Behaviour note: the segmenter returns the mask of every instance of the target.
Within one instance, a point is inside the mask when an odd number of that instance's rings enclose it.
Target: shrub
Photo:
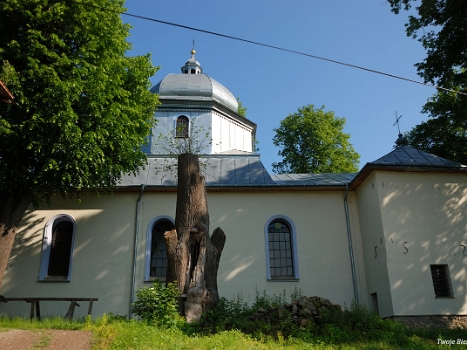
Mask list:
[[[153,323],[158,326],[169,328],[177,325],[184,320],[178,313],[177,309],[179,296],[180,296],[176,282],[167,283],[169,284],[165,288],[159,280],[155,280],[152,286],[139,289],[136,294],[138,300],[133,303],[132,308],[133,313],[149,323]]]

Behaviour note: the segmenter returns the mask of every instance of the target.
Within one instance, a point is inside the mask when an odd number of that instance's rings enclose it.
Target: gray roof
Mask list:
[[[238,113],[238,103],[235,97],[230,91],[229,89],[212,78],[205,74],[169,74],[160,82],[150,89],[151,92],[159,94],[159,98],[162,102],[165,100],[192,101],[215,101],[233,111]]]
[[[353,180],[356,174],[354,173],[324,173],[320,174],[279,174],[271,175],[272,180],[278,185],[283,186],[343,186]]]
[[[208,187],[267,187],[271,188],[278,187],[302,187],[341,188],[348,184],[353,188],[358,187],[365,177],[376,168],[389,168],[396,167],[401,169],[422,168],[429,170],[433,168],[453,170],[467,171],[467,167],[458,163],[416,149],[408,146],[403,146],[374,161],[366,164],[359,173],[290,174],[269,174],[261,162],[258,154],[221,154],[204,156],[200,157],[201,168]],[[139,171],[136,176],[128,175],[123,176],[118,187],[122,188],[131,187],[138,187],[142,184],[154,188],[177,187],[177,158],[168,156],[148,157],[148,165]]]
[[[275,184],[261,162],[258,155],[251,154],[247,156],[243,155],[225,155],[219,156],[213,155],[200,157],[200,166],[208,187],[243,187],[274,186]],[[148,159],[148,166],[140,170],[137,176],[126,175],[122,179],[118,187],[126,187],[144,184],[147,186],[158,187],[169,187],[177,185],[177,159],[173,157],[155,157]]]
[[[367,164],[372,165],[415,166],[439,167],[448,168],[460,168],[465,166],[460,163],[443,158],[417,149],[410,146],[404,146],[397,148],[384,156]]]
[[[206,180],[206,186],[211,187],[301,187],[305,186],[312,187],[326,187],[343,186],[352,180],[355,174],[290,174],[270,175],[261,162],[259,156],[255,154],[243,155],[223,155],[212,155],[200,157],[201,169]],[[135,176],[129,175],[125,175],[122,179],[118,187],[130,187],[139,186],[143,184],[150,187],[174,187],[177,185],[176,168],[177,159],[173,157],[152,157],[148,159],[148,165]]]

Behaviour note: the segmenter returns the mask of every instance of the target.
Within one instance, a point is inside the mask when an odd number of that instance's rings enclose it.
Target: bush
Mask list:
[[[345,308],[342,310],[329,310],[320,315],[316,329],[316,335],[326,342],[338,343],[361,342],[373,341],[378,342],[385,342],[389,344],[402,345],[408,341],[407,332],[407,327],[397,321],[389,319],[385,320],[378,316],[374,311],[353,302],[349,309]]]
[[[315,322],[297,323],[293,315],[286,307],[282,307],[286,302],[284,294],[270,297],[265,292],[261,294],[257,292],[255,302],[250,306],[243,302],[240,296],[234,301],[221,298],[214,308],[204,313],[200,321],[190,326],[190,333],[217,333],[236,329],[257,339],[273,339],[277,340],[294,338],[307,343],[318,343],[337,344],[365,342],[379,343],[399,347],[406,347],[410,341],[408,328],[395,320],[384,320],[371,310],[363,306],[352,303],[350,307],[342,309],[338,307],[320,309],[320,313]],[[259,313],[268,316],[260,320],[253,316]],[[294,296],[302,295],[295,291]]]
[[[165,288],[159,280],[155,280],[152,286],[139,289],[136,294],[138,300],[133,303],[132,308],[133,313],[149,323],[153,323],[158,326],[168,328],[176,326],[181,322],[184,322],[182,317],[178,313],[177,307],[180,294],[176,282],[167,283],[169,284]]]

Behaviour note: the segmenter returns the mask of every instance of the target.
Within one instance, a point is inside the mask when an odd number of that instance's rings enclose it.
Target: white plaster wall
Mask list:
[[[370,300],[370,294],[376,293],[377,297],[379,314],[383,317],[392,316],[394,313],[387,266],[387,259],[383,227],[380,209],[380,202],[378,196],[378,191],[376,186],[377,180],[374,172],[360,185],[356,192],[360,222],[363,253],[362,255],[364,260],[368,295],[366,296]],[[367,307],[372,307],[369,302]]]
[[[361,231],[359,214],[358,209],[358,205],[356,193],[353,191],[349,191],[347,201],[348,205],[349,217],[350,232],[352,243],[352,247],[354,259],[355,276],[356,280],[358,301],[359,304],[369,306],[370,304],[368,297],[369,297],[367,286],[367,281],[365,269],[363,249],[363,243]]]
[[[218,153],[236,150],[247,152],[252,152],[252,131],[217,113],[205,110],[167,111],[161,110],[156,112],[157,124],[153,127],[151,145],[151,154],[168,154],[170,148],[166,138],[174,138],[175,123],[178,117],[184,115],[190,119],[190,136],[197,142],[201,142],[209,146],[203,148],[203,153]],[[159,135],[163,136],[162,140]]]
[[[204,144],[202,153],[212,153],[212,146],[209,141],[213,138],[212,133],[213,128],[212,121],[212,112],[205,110],[190,110],[168,111],[161,110],[156,112],[156,116],[157,122],[152,131],[151,154],[169,154],[172,149],[169,139],[174,141],[175,137],[175,133],[176,121],[178,117],[184,115],[190,120],[190,136],[195,144],[200,143]]]
[[[261,293],[266,290],[269,295],[286,292],[287,298],[297,287],[304,295],[325,297],[336,303],[350,305],[353,298],[353,289],[343,199],[343,192],[249,192],[209,192],[208,199],[212,230],[219,226],[226,232],[227,240],[220,262],[219,279],[219,290],[221,295],[231,299],[240,295],[246,302],[253,302],[257,291]],[[5,296],[82,297],[98,297],[99,301],[94,304],[93,315],[111,312],[118,314],[129,314],[136,204],[139,193],[135,192],[96,197],[83,197],[81,204],[70,200],[54,202],[53,206],[46,210],[34,211],[25,218],[0,293]],[[37,282],[43,229],[48,219],[59,213],[67,213],[74,217],[77,223],[77,229],[73,261],[72,281],[68,283],[48,282]],[[266,275],[264,228],[265,222],[274,215],[285,215],[293,221],[297,230],[297,240],[300,278],[299,282],[267,282]],[[151,285],[144,282],[144,274],[147,227],[151,220],[160,215],[175,216],[176,193],[145,192],[141,200],[141,215],[139,219],[136,288]],[[357,269],[360,280],[363,268],[357,258]]]
[[[378,189],[387,255],[388,269],[395,315],[467,314],[467,257],[463,255],[461,244],[467,245],[467,178],[464,174],[377,172],[376,183]],[[448,264],[454,298],[435,298],[430,269],[430,264]]]
[[[14,246],[1,288],[0,294],[9,297],[98,297],[99,301],[93,304],[93,316],[111,311],[117,314],[128,314],[130,293],[134,234],[135,210],[138,193],[121,193],[113,195],[81,195],[81,204],[76,200],[66,200],[56,199],[48,209],[27,212],[15,240]],[[66,213],[76,220],[76,233],[73,254],[72,277],[70,282],[38,282],[42,242],[45,224],[54,216]],[[24,302],[11,302],[0,306],[0,314],[7,308],[20,308]],[[87,302],[82,302],[79,312],[87,311]],[[46,315],[47,311],[43,306],[42,315]]]
[[[271,295],[286,292],[287,298],[296,288],[302,290],[303,295],[317,295],[329,298],[332,302],[349,305],[353,298],[353,290],[342,192],[310,192],[306,193],[282,192],[252,192],[208,192],[208,201],[211,233],[216,227],[220,227],[225,231],[227,239],[221,259],[218,277],[219,291],[222,296],[232,299],[240,295],[246,302],[253,302],[257,291],[262,294],[264,290]],[[297,231],[300,282],[267,282],[266,277],[266,266],[264,232],[264,226],[267,220],[274,215],[284,215],[293,220]],[[153,218],[162,215],[175,216],[175,194],[148,193],[143,196],[142,203],[144,215],[141,226],[142,230],[139,249],[138,268],[138,286],[146,286],[150,283],[144,283],[144,245],[147,226]]]
[[[319,295],[328,298],[333,302],[350,304],[352,297],[352,283],[346,234],[345,217],[343,207],[342,193],[293,193],[282,192],[278,193],[244,192],[226,200],[225,194],[212,193],[208,196],[212,229],[219,226],[225,230],[227,237],[219,272],[219,285],[220,293],[229,298],[235,298],[240,291],[246,301],[253,302],[256,291],[261,293],[265,290],[270,294],[281,294],[285,288],[287,296],[296,288],[300,288],[305,296]],[[297,230],[297,241],[300,278],[300,282],[267,282],[266,277],[266,269],[264,231],[264,226],[267,220],[274,215],[285,215],[293,221]]]

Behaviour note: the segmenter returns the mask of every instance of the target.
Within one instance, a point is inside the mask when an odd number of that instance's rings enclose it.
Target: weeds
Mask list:
[[[132,312],[139,316],[148,323],[153,323],[158,326],[167,328],[176,327],[178,323],[183,322],[182,318],[178,314],[177,307],[180,294],[178,291],[178,287],[176,282],[170,282],[165,288],[159,280],[155,280],[152,286],[139,289],[136,294],[138,300],[133,303],[132,308]]]
[[[95,336],[94,349],[151,349],[155,348],[174,349],[279,349],[401,349],[431,349],[448,348],[448,345],[438,345],[438,339],[467,339],[467,332],[463,330],[419,330],[409,329],[395,320],[384,320],[370,310],[354,303],[342,310],[331,309],[321,314],[315,323],[310,322],[303,326],[294,323],[290,314],[278,312],[275,320],[262,321],[254,320],[251,316],[259,310],[273,308],[287,302],[285,293],[270,297],[265,293],[256,293],[256,298],[251,306],[244,302],[240,294],[235,300],[220,299],[213,309],[205,313],[199,322],[188,324],[179,318],[177,322],[168,326],[165,320],[174,308],[172,291],[158,285],[150,292],[146,290],[141,294],[143,298],[136,308],[149,318],[142,322],[130,320],[123,316],[109,314],[94,320],[88,317],[82,322],[71,322],[60,319],[48,319],[41,321],[33,321],[0,317],[0,328],[38,329],[43,328],[66,329],[83,329],[92,331]],[[167,305],[154,306],[152,301],[147,300],[148,295],[155,295]],[[290,299],[301,298],[301,291],[295,289]],[[43,339],[45,344],[49,339]],[[142,305],[149,305],[148,309]]]

